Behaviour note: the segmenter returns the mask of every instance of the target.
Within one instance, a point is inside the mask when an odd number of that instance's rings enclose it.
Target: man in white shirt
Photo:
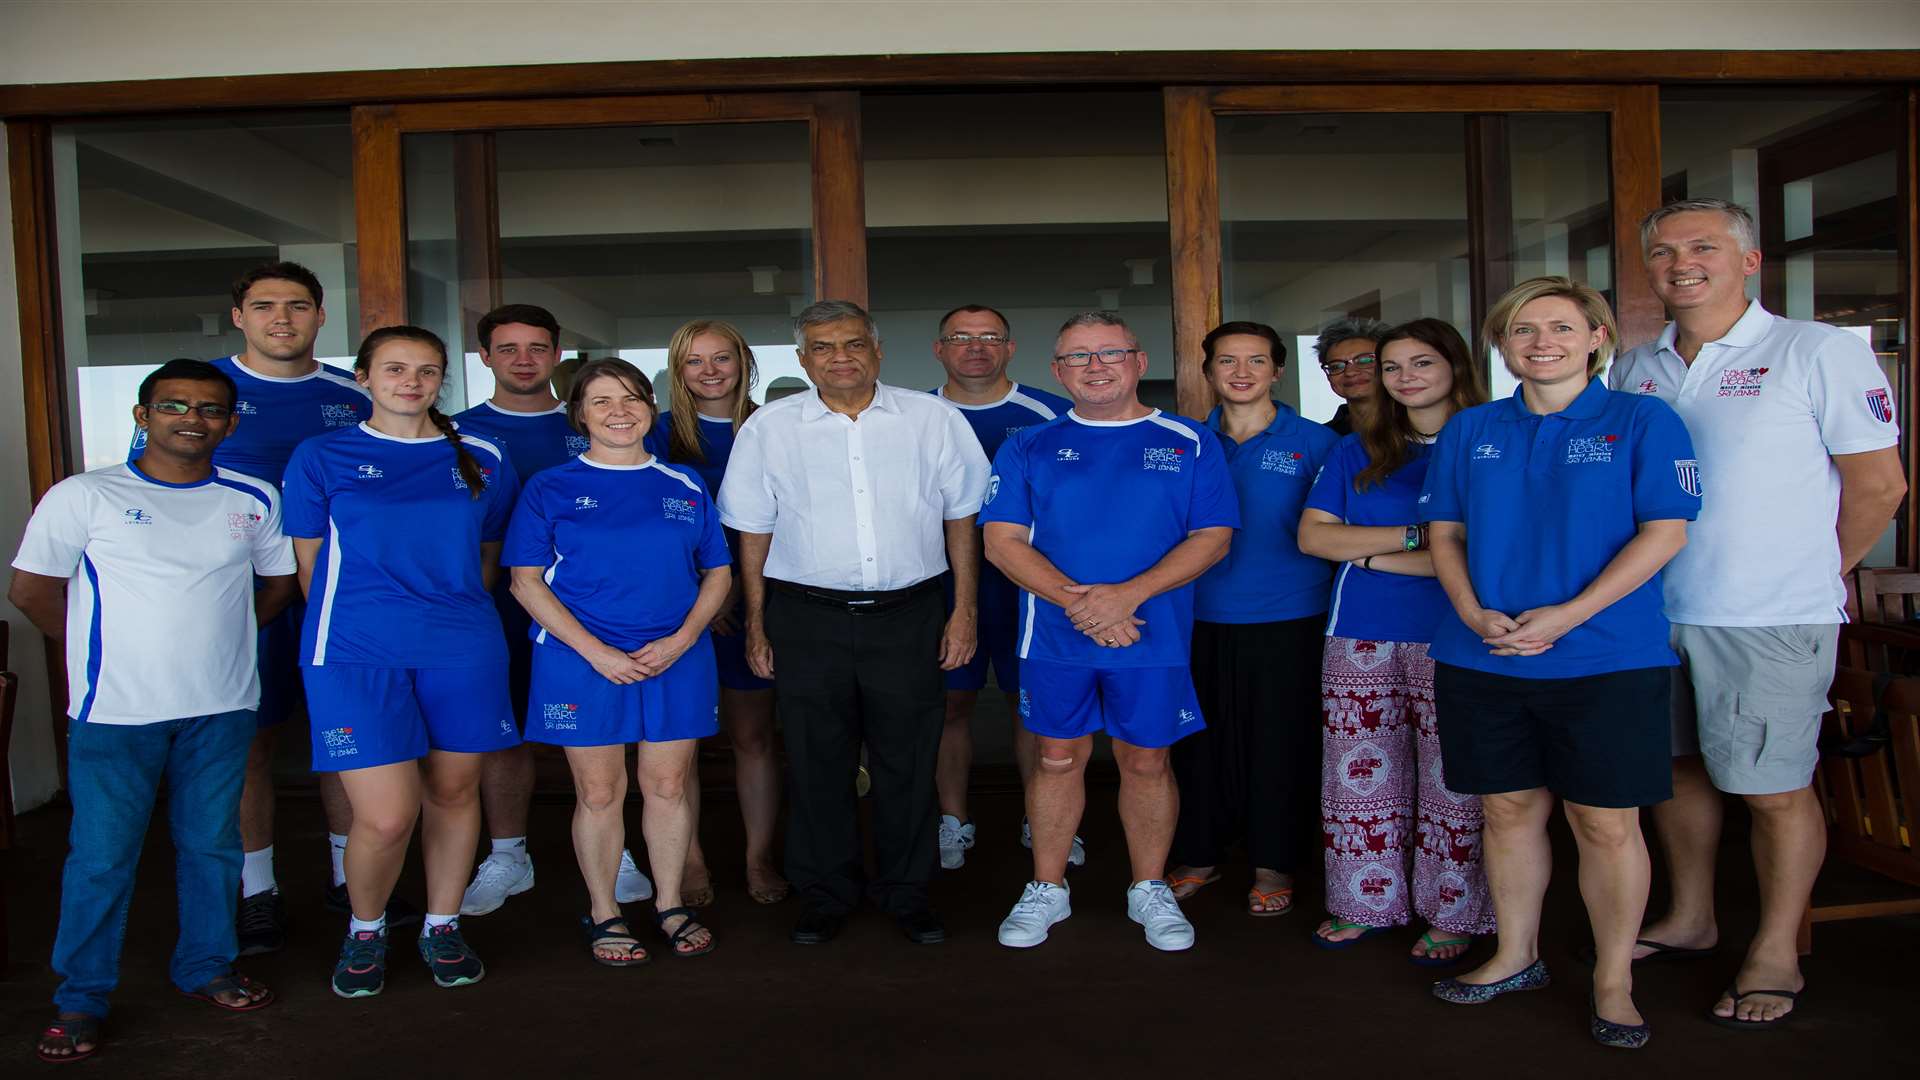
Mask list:
[[[849,301],[825,301],[806,308],[794,320],[800,361],[815,388],[760,408],[739,431],[718,500],[724,524],[739,531],[749,665],[773,681],[793,773],[786,873],[805,905],[791,936],[800,945],[831,941],[860,899],[862,864],[853,784],[864,742],[872,784],[876,874],[865,891],[918,944],[944,941],[944,928],[926,903],[936,847],[934,775],[944,716],[943,674],[970,661],[975,648],[978,541],[975,519],[987,486],[988,462],[959,412],[934,396],[880,384],[881,343],[869,314]],[[955,608],[946,616],[939,577],[952,565]]]
[[[1653,809],[1673,887],[1667,916],[1643,927],[1635,961],[1705,957],[1719,944],[1712,892],[1724,793],[1743,796],[1752,815],[1754,857],[1761,890],[1761,923],[1736,975],[1710,1011],[1717,1023],[1746,1030],[1777,1026],[1791,1016],[1803,985],[1795,937],[1825,850],[1825,821],[1811,785],[1845,597],[1842,575],[1869,551],[1907,490],[1899,457],[1894,396],[1868,345],[1841,328],[1777,317],[1745,297],[1744,282],[1762,263],[1753,220],[1746,208],[1716,198],[1669,203],[1642,222],[1643,250],[1649,281],[1674,318],[1658,339],[1619,358],[1609,376],[1613,389],[1655,395],[1675,406],[1689,429],[1699,460],[1693,476],[1705,499],[1686,548],[1665,569],[1665,607],[1686,678],[1676,679],[1674,798]]]
[[[256,665],[256,626],[285,608],[295,590],[293,550],[281,531],[279,497],[270,483],[211,464],[214,450],[237,423],[233,378],[202,361],[175,359],[144,380],[133,416],[148,436],[142,458],[66,479],[47,491],[26,527],[8,597],[47,637],[66,640],[69,684],[69,783],[73,816],[52,965],[64,980],[55,995],[56,1019],[41,1035],[37,1053],[47,1061],[68,1061],[94,1053],[114,986],[137,863],[162,783],[177,866],[180,934],[169,969],[178,990],[223,1009],[245,1012],[271,1003],[272,992],[233,970],[242,863],[237,809],[261,690]]]

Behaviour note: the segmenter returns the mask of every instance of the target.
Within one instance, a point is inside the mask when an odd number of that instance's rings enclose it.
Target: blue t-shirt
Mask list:
[[[239,422],[215,450],[213,464],[264,479],[278,487],[282,482],[289,459],[300,442],[335,429],[351,427],[372,416],[370,398],[349,373],[323,364],[302,377],[278,378],[260,375],[240,364],[237,357],[223,357],[210,362],[234,379],[238,392],[233,411]],[[144,454],[147,432],[136,429],[127,460],[136,461]]]
[[[456,415],[453,419],[463,433],[476,435],[501,448],[511,460],[517,475],[523,484],[537,473],[568,461],[589,448],[589,438],[575,431],[568,421],[564,404],[541,413],[518,413],[498,408],[488,401]]]
[[[323,541],[313,573],[302,634],[302,665],[351,664],[396,668],[466,668],[506,662],[502,625],[481,578],[480,544],[503,540],[519,484],[511,462],[498,447],[474,435],[460,436],[489,478],[479,499],[471,498],[452,447],[442,435],[409,440],[385,435],[364,424],[309,440],[296,449],[287,469],[283,499],[286,535]]]
[[[731,417],[711,417],[696,413],[699,444],[704,460],[696,462],[677,461],[670,452],[672,413],[668,411],[660,414],[645,439],[645,448],[661,461],[687,466],[696,472],[709,492],[718,491],[735,441],[736,431]]]
[[[1699,469],[1689,435],[1674,409],[1654,397],[1609,391],[1596,379],[1564,411],[1544,416],[1529,412],[1519,387],[1511,398],[1463,410],[1442,429],[1420,499],[1423,521],[1464,521],[1470,577],[1481,606],[1508,614],[1569,601],[1594,581],[1645,521],[1696,518],[1700,505]],[[1565,678],[1677,664],[1662,607],[1661,575],[1656,573],[1649,581],[1573,630],[1539,656],[1497,656],[1451,611],[1440,623],[1430,653],[1436,661],[1519,678]]]
[[[1066,414],[1071,408],[1071,402],[1063,397],[1014,383],[1008,394],[995,403],[974,405],[952,402],[937,388],[931,392],[958,409],[980,443],[984,454],[991,461],[1009,436],[1025,428],[1048,422]],[[1017,618],[1020,590],[994,566],[983,559],[976,591],[980,626],[984,630],[996,626],[1005,627]],[[951,575],[946,580],[951,591]]]
[[[502,566],[547,568],[543,577],[556,597],[590,633],[608,645],[628,652],[678,631],[695,602],[703,570],[730,564],[718,515],[708,491],[690,467],[664,465],[657,456],[645,465],[615,466],[581,458],[539,474],[528,482],[513,516],[502,555]],[[537,626],[532,639],[539,644],[564,649],[569,647]]]
[[[1328,561],[1301,553],[1297,544],[1298,523],[1312,480],[1340,437],[1323,425],[1302,419],[1287,405],[1276,402],[1276,416],[1266,430],[1240,445],[1220,431],[1221,411],[1217,406],[1206,422],[1220,439],[1238,498],[1243,523],[1227,555],[1196,582],[1195,617],[1203,621],[1233,624],[1265,623],[1320,615],[1327,610],[1331,567]]]
[[[1239,508],[1220,443],[1210,430],[1189,419],[1154,412],[1130,421],[1090,421],[1069,412],[1059,419],[1012,434],[998,451],[980,523],[1002,522],[1029,527],[1029,542],[1070,580],[1084,584],[1111,584],[1129,580],[1156,565],[1193,530],[1240,525]],[[1022,594],[1018,653],[1020,658],[1103,668],[1188,666],[1193,615],[1193,586],[1189,584],[1148,599],[1137,611],[1141,641],[1125,649],[1101,648],[1072,626],[1062,606]]]
[[[1430,644],[1438,624],[1452,609],[1436,578],[1383,572],[1342,563],[1336,573],[1326,635],[1349,639]],[[1421,521],[1418,502],[1433,454],[1433,445],[1415,443],[1411,459],[1362,493],[1355,490],[1355,479],[1371,462],[1359,435],[1350,435],[1335,447],[1307,497],[1306,507],[1331,514],[1347,525],[1404,527]]]

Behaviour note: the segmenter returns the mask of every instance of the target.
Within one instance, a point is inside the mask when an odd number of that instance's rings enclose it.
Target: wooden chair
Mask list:
[[[0,858],[11,858],[11,852],[14,820],[9,748],[18,697],[19,678],[12,671],[2,671],[0,675],[0,854]],[[4,884],[0,884],[0,976],[4,975],[9,963],[7,944],[8,923]],[[0,628],[4,628],[5,622],[0,620]]]
[[[1853,584],[1861,617],[1866,622],[1888,624],[1914,623],[1920,612],[1920,573],[1903,568],[1874,568],[1860,567],[1853,572]]]
[[[1847,666],[1838,667],[1829,697],[1834,707],[1823,720],[1823,751],[1814,782],[1828,820],[1829,857],[1836,856],[1906,884],[1920,887],[1920,847],[1916,846],[1915,798],[1920,798],[1920,678]],[[1920,896],[1907,899],[1870,903],[1812,906],[1802,922],[1800,952],[1811,952],[1811,928],[1814,923],[1920,912]]]

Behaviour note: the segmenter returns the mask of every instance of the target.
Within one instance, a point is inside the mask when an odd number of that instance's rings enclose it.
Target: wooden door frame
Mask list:
[[[868,303],[859,94],[851,91],[807,93],[681,95],[547,99],[526,99],[357,105],[352,110],[360,301],[360,332],[407,321],[407,275],[403,137],[428,133],[489,134],[500,130],[797,121],[809,124],[814,296]],[[483,247],[497,251],[497,221]]]
[[[1624,346],[1651,340],[1665,323],[1663,307],[1627,257],[1640,249],[1638,221],[1660,205],[1659,93],[1656,85],[1321,85],[1167,87],[1165,91],[1176,381],[1180,412],[1198,418],[1212,407],[1212,395],[1202,373],[1200,340],[1223,316],[1217,121],[1221,116],[1290,113],[1603,113],[1608,117],[1616,312]],[[1470,207],[1478,196],[1469,191]]]

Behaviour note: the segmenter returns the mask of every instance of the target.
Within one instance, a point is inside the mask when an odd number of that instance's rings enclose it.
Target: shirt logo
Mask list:
[[[1500,448],[1490,443],[1484,443],[1475,447],[1472,453],[1473,460],[1498,460],[1502,456]]]
[[[662,502],[663,517],[668,520],[692,523],[696,520],[697,504],[696,500],[671,497],[663,497]]]
[[[597,508],[600,505],[598,501],[589,496],[576,497],[573,504],[576,509],[584,510]]]
[[[449,467],[454,487],[459,490],[469,490],[468,485],[465,479],[461,474],[459,467],[455,466]],[[483,487],[490,487],[491,469],[481,467]]]
[[[1143,450],[1143,470],[1151,471],[1181,472],[1184,451],[1178,448],[1167,447],[1163,448],[1148,447]]]
[[[331,759],[358,755],[358,748],[353,738],[353,727],[339,727],[321,731],[322,745]]]
[[[1565,464],[1610,463],[1612,459],[1612,451],[1619,436],[1610,434],[1601,436],[1570,438],[1566,445]]]
[[[149,512],[140,508],[129,508],[124,511],[123,518],[125,524],[136,525],[151,525],[155,520]]]
[[[1060,448],[1056,454],[1056,461],[1063,462],[1079,461],[1081,456],[1077,451],[1070,448]]]
[[[132,445],[132,449],[137,450],[142,450],[148,445],[148,432],[146,428],[141,428],[136,431]]]
[[[257,415],[258,411],[257,407],[249,401],[243,400],[235,401],[233,412],[238,415]]]
[[[565,450],[571,456],[577,456],[590,448],[590,441],[586,436],[574,435],[566,435],[565,440]]]
[[[1748,369],[1730,369],[1723,371],[1716,396],[1721,398],[1736,397],[1754,397],[1759,395],[1763,389],[1762,380],[1770,372],[1769,368],[1760,367]]]
[[[1890,423],[1893,419],[1893,411],[1888,390],[1884,388],[1876,388],[1865,392],[1865,397],[1869,411],[1878,420],[1883,423]]]
[[[1265,471],[1272,471],[1294,476],[1301,475],[1303,468],[1303,454],[1296,451],[1274,450],[1264,450],[1261,455],[1260,468]]]
[[[996,473],[990,479],[984,502],[989,505],[996,497],[1000,489],[1001,479]]]
[[[1697,459],[1676,459],[1674,463],[1676,478],[1683,491],[1696,498],[1702,496],[1702,490]]]
[[[263,519],[261,515],[252,513],[228,513],[227,518],[231,539],[236,541],[249,539],[253,535],[258,522]]]
[[[377,466],[369,464],[363,464],[356,467],[356,476],[360,479],[375,479],[384,477],[383,471]]]
[[[347,404],[327,404],[321,406],[321,416],[324,424],[329,428],[336,427],[351,426],[357,423],[358,419],[354,406]]]
[[[1640,382],[1636,388],[1638,393],[1643,394],[1653,394],[1657,393],[1659,386],[1655,380],[1649,378]]]

